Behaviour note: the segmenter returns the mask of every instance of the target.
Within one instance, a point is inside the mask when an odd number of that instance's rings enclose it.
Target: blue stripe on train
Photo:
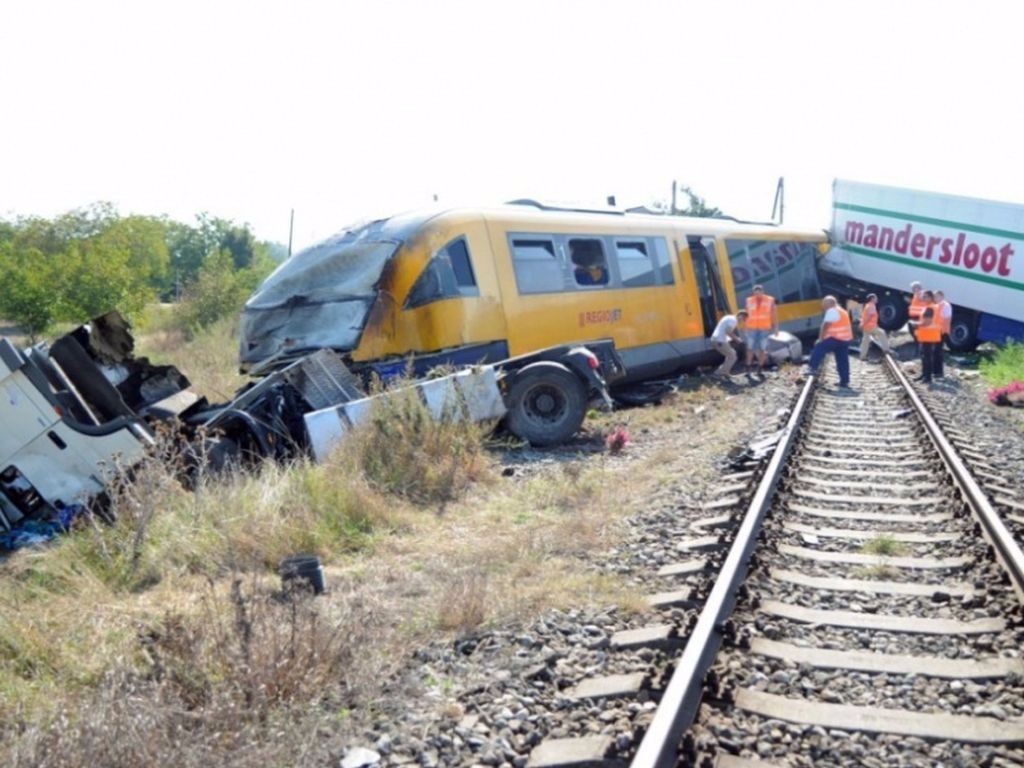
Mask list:
[[[411,360],[407,358],[391,361],[372,363],[369,367],[385,382],[409,373],[416,378],[423,376],[432,369],[444,365],[459,367],[476,364],[493,363],[509,358],[507,342],[503,340],[426,355],[415,356]]]

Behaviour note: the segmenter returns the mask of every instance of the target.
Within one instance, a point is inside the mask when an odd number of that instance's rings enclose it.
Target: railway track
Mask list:
[[[731,544],[694,625],[678,630],[686,642],[669,675],[649,681],[648,697],[660,700],[636,750],[615,753],[594,737],[537,751],[530,764],[537,766],[601,764],[608,754],[637,768],[675,765],[730,768],[763,768],[767,766],[1024,765],[1024,613],[1024,555],[989,498],[997,498],[1003,515],[1020,499],[990,461],[991,452],[950,427],[947,413],[932,412],[895,362],[887,358],[882,366],[857,365],[854,393],[829,388],[833,373],[807,381],[743,514],[732,514]],[[648,642],[665,641],[666,629],[650,628]],[[594,703],[609,692],[597,685],[588,701]]]

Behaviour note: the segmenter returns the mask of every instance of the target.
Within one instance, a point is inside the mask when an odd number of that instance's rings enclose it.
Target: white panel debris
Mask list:
[[[316,461],[323,462],[334,448],[342,441],[349,430],[369,417],[375,404],[381,399],[407,393],[411,387],[417,389],[433,418],[460,418],[474,421],[497,420],[505,415],[506,409],[498,383],[497,372],[493,366],[480,366],[435,379],[425,381],[333,407],[307,413],[304,418],[312,452]]]

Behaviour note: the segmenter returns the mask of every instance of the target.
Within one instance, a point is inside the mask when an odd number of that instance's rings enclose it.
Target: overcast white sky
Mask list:
[[[827,227],[832,179],[836,176],[1024,203],[1019,100],[1024,63],[1024,6],[1014,2],[820,2],[555,2],[387,2],[302,2],[7,0],[0,8],[0,217],[53,214],[100,200],[113,201],[122,213],[166,214],[185,221],[201,210],[251,224],[259,237],[287,241],[289,209],[295,208],[295,247],[326,236],[352,220],[385,214],[431,202],[493,202],[522,196],[595,202],[613,193],[626,205],[667,197],[675,178],[734,216],[768,219],[777,176],[786,176],[788,222]]]

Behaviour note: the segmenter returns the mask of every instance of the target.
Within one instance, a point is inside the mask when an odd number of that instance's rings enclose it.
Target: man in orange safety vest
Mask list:
[[[754,285],[751,294],[746,300],[745,306],[747,313],[747,319],[745,325],[745,332],[747,345],[746,358],[746,365],[749,373],[755,351],[758,358],[758,373],[760,374],[765,364],[768,336],[778,331],[778,322],[775,298],[765,294],[763,285]]]
[[[932,302],[924,296],[924,292],[920,282],[915,281],[911,283],[912,295],[908,310],[908,315],[909,321],[908,328],[913,338],[917,341],[916,334],[916,329],[920,321],[925,308]]]
[[[884,330],[879,327],[879,314],[877,308],[877,294],[871,293],[866,297],[859,320],[862,337],[860,348],[860,358],[863,362],[867,360],[872,340],[879,346],[884,353],[889,352],[889,342]]]
[[[848,312],[839,306],[835,296],[825,296],[822,302],[824,314],[818,340],[811,352],[808,365],[812,375],[816,373],[827,354],[833,353],[839,378],[839,389],[850,389],[849,345],[853,338],[852,324]]]
[[[924,311],[920,320],[916,325],[916,336],[921,348],[922,374],[915,380],[930,384],[934,378],[943,378],[942,339],[942,327],[936,306],[929,306]]]

